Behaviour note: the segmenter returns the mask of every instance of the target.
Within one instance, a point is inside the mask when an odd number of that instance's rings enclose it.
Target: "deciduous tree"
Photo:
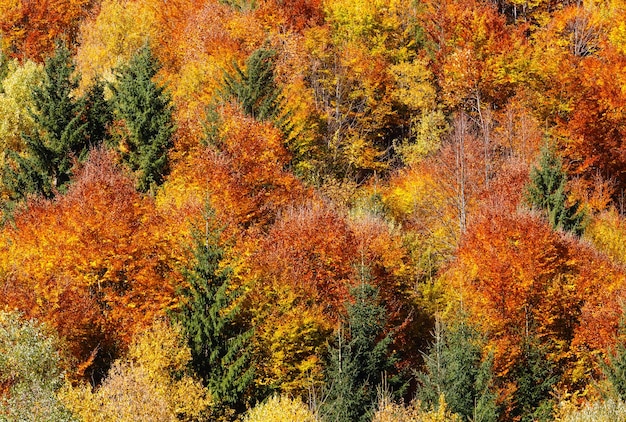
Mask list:
[[[59,395],[61,399],[75,415],[83,420],[114,420],[128,422],[135,421],[139,418],[144,421],[167,422],[198,420],[205,416],[212,401],[210,393],[195,376],[188,366],[191,360],[191,352],[187,345],[181,328],[162,320],[156,320],[146,331],[139,333],[131,345],[126,357],[115,361],[102,383],[94,389],[91,385],[83,384],[75,387],[68,384],[64,386]]]
[[[1,304],[22,310],[28,318],[35,317],[55,328],[67,340],[70,353],[77,358],[77,372],[95,373],[96,378],[103,376],[100,371],[128,345],[136,332],[150,324],[156,315],[162,314],[175,303],[174,286],[181,280],[178,270],[182,257],[162,218],[156,212],[152,200],[137,193],[132,182],[113,161],[112,153],[99,149],[92,153],[66,194],[52,201],[40,200],[30,201],[27,209],[16,212],[13,224],[3,227]]]
[[[70,412],[58,399],[56,394],[64,382],[64,368],[67,364],[61,353],[62,343],[51,329],[35,320],[25,320],[20,313],[0,311],[0,417],[4,420],[69,422],[74,420]]]

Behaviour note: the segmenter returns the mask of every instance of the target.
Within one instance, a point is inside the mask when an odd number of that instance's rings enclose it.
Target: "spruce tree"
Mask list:
[[[522,422],[543,421],[551,420],[554,403],[551,397],[553,387],[559,379],[558,368],[548,358],[546,349],[537,338],[528,337],[522,346],[522,357],[514,368],[513,372],[517,385],[517,389],[514,395],[514,410],[513,415]]]
[[[423,404],[430,408],[437,408],[442,393],[451,411],[461,416],[466,420],[478,422],[496,421],[498,417],[498,412],[496,404],[496,395],[493,388],[493,380],[492,361],[489,357],[484,360],[480,343],[480,338],[477,331],[463,321],[456,326],[449,329],[437,320],[435,331],[435,341],[430,351],[425,357],[425,372],[418,373],[417,377],[420,384],[418,395]]]
[[[562,161],[556,152],[554,146],[546,145],[542,150],[538,167],[534,167],[530,174],[530,183],[527,187],[526,198],[529,205],[533,208],[543,212],[554,229],[562,229],[580,236],[584,229],[585,216],[578,203],[567,205],[566,187],[567,175],[563,167]]]
[[[614,348],[607,353],[607,360],[598,360],[603,373],[609,383],[610,392],[613,399],[618,399],[626,403],[626,346],[623,342],[624,335],[626,334],[626,315],[623,308],[619,324],[618,338],[620,339]]]
[[[618,343],[614,350],[608,355],[608,362],[600,361],[600,365],[605,377],[609,383],[612,394],[622,401],[626,402],[626,348],[623,343]]]
[[[216,408],[224,414],[230,409],[240,412],[245,410],[244,396],[253,379],[254,372],[247,349],[252,332],[237,321],[240,310],[238,303],[241,290],[234,287],[231,282],[232,270],[221,265],[225,251],[220,244],[220,230],[212,229],[213,219],[212,210],[207,210],[205,233],[194,230],[193,263],[185,272],[186,286],[181,292],[183,305],[179,313],[173,315],[183,326],[192,354],[192,365],[209,389],[216,404]]]
[[[101,142],[104,138],[110,115],[102,90],[96,87],[91,89],[86,96],[77,98],[74,94],[79,82],[79,77],[75,75],[75,67],[69,50],[64,43],[58,43],[54,55],[46,60],[44,80],[41,86],[32,87],[33,102],[35,106],[31,113],[38,129],[33,135],[23,135],[26,148],[26,152],[8,151],[7,155],[12,164],[7,165],[4,170],[4,183],[13,194],[12,199],[18,199],[28,194],[39,194],[50,198],[58,191],[62,192],[70,180],[75,159],[80,160],[85,158],[90,147]],[[97,108],[92,107],[97,104]]]
[[[385,309],[378,303],[378,290],[370,284],[364,282],[353,290],[354,303],[347,304],[347,319],[341,326],[337,335],[337,343],[330,349],[330,357],[327,367],[327,396],[321,408],[323,419],[330,422],[343,422],[370,421],[375,408],[378,391],[384,381],[397,395],[401,394],[404,386],[400,376],[387,376],[394,372],[395,355],[389,350],[392,342],[392,335],[382,336],[386,320]]]
[[[276,53],[271,49],[261,48],[253,52],[246,62],[245,70],[243,70],[235,63],[235,74],[225,74],[223,97],[228,98],[233,98],[239,103],[246,114],[260,120],[274,120],[281,114],[281,92],[275,83],[274,74],[274,58]]]
[[[157,58],[153,56],[149,46],[145,44],[131,59],[129,63],[116,70],[117,83],[111,85],[115,113],[118,118],[124,121],[127,130],[121,141],[120,150],[121,155],[132,171],[136,172],[138,179],[138,190],[146,192],[161,184],[168,171],[168,150],[172,145],[171,139],[175,130],[173,121],[171,99],[164,86],[160,86],[153,80],[160,68]]]
[[[0,51],[0,94],[4,93],[3,81],[7,76],[9,72],[9,60],[5,53],[2,51]]]

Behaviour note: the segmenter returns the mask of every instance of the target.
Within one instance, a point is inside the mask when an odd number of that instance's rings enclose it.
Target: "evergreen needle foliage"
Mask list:
[[[444,326],[442,322],[437,321],[435,332],[435,341],[428,355],[425,356],[426,371],[418,374],[418,380],[421,386],[417,396],[427,408],[432,407],[437,409],[442,393],[451,411],[462,416],[463,420],[471,420],[477,422],[495,422],[498,417],[493,381],[492,360],[483,358],[479,334],[474,328],[463,322],[449,329]]]
[[[4,93],[4,89],[2,85],[3,80],[7,77],[9,70],[9,60],[5,53],[2,51],[0,51],[0,94]]]
[[[224,250],[220,244],[220,230],[212,229],[213,215],[209,209],[206,216],[206,226],[204,234],[196,230],[194,234],[193,259],[194,264],[184,272],[188,286],[182,290],[183,306],[180,312],[175,316],[182,324],[192,353],[192,363],[195,370],[209,389],[217,408],[223,407],[223,412],[227,413],[229,408],[241,412],[245,409],[244,394],[253,381],[254,373],[247,347],[253,331],[245,328],[237,320],[240,310],[237,300],[242,292],[231,285],[232,270],[221,265],[224,254]]]
[[[167,92],[165,87],[157,85],[153,80],[160,68],[157,58],[153,56],[149,46],[145,45],[133,56],[128,64],[121,67],[116,71],[117,83],[112,85],[114,109],[117,117],[125,122],[126,133],[122,135],[119,147],[122,157],[138,178],[138,190],[146,192],[163,183],[169,168],[168,155],[168,150],[172,145],[171,138],[175,130],[172,116],[173,112],[170,96]]]
[[[262,48],[254,51],[247,60],[245,70],[243,70],[235,63],[235,74],[225,74],[223,97],[228,98],[233,98],[239,103],[246,114],[260,120],[273,120],[279,116],[281,109],[280,101],[281,95],[280,89],[276,85],[274,77],[274,58],[276,53],[269,49]]]
[[[377,400],[378,389],[384,382],[399,395],[403,386],[400,376],[387,376],[393,372],[396,359],[389,349],[392,342],[392,335],[382,336],[386,321],[385,310],[378,302],[378,289],[365,282],[353,290],[354,302],[346,306],[348,315],[346,323],[347,330],[340,328],[337,337],[337,343],[330,351],[330,359],[327,370],[327,378],[328,394],[321,410],[324,420],[336,422],[370,421],[373,414]]]
[[[579,208],[579,204],[568,205],[566,191],[567,175],[563,167],[562,161],[556,152],[554,146],[544,145],[538,167],[534,167],[530,174],[530,182],[526,191],[526,198],[529,205],[533,208],[543,211],[547,217],[549,222],[554,229],[562,229],[580,236],[584,230],[585,215]]]
[[[46,60],[44,81],[42,85],[33,87],[32,94],[35,107],[31,112],[38,129],[32,136],[23,135],[26,147],[26,154],[21,154],[17,151],[7,151],[11,163],[4,168],[4,179],[7,186],[12,193],[12,199],[19,199],[29,194],[37,194],[52,198],[58,191],[63,191],[71,178],[74,160],[84,161],[90,148],[102,142],[106,135],[106,129],[111,117],[108,105],[105,101],[102,86],[98,83],[88,91],[85,97],[76,98],[74,92],[79,82],[79,77],[75,75],[75,67],[69,50],[65,44],[59,42],[53,56]]]
[[[606,361],[600,359],[599,363],[603,373],[609,383],[611,392],[614,399],[618,399],[622,402],[626,402],[626,347],[623,342],[618,342],[613,350],[609,352]],[[623,315],[620,321],[620,334],[623,334],[626,327],[626,321]]]
[[[514,399],[514,413],[524,422],[551,420],[554,404],[550,394],[553,387],[559,379],[558,368],[548,359],[546,350],[536,338],[530,337],[523,345],[523,353],[522,358],[514,370],[517,387]]]

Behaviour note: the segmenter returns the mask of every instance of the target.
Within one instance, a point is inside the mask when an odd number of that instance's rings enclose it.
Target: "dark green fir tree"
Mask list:
[[[419,384],[418,397],[427,408],[437,408],[439,404],[439,399],[442,394],[451,411],[459,415],[465,420],[479,422],[494,422],[498,420],[498,412],[493,381],[492,359],[483,357],[480,337],[477,331],[463,321],[448,329],[439,319],[435,325],[435,340],[429,352],[425,357],[425,371],[417,374]]]
[[[206,213],[206,226],[203,233],[198,230],[194,230],[193,263],[185,272],[186,286],[181,292],[183,305],[179,313],[173,315],[183,326],[192,354],[192,363],[195,370],[209,389],[216,404],[217,416],[224,417],[234,410],[236,414],[244,411],[246,394],[253,380],[254,371],[247,348],[253,332],[238,320],[240,311],[239,302],[241,290],[234,287],[231,282],[232,270],[222,265],[224,250],[220,243],[220,230],[212,228],[214,221],[213,212],[209,209]]]
[[[563,168],[563,164],[553,145],[546,145],[542,150],[539,164],[530,171],[530,182],[526,190],[526,200],[531,207],[544,213],[553,228],[568,231],[580,236],[584,230],[585,216],[578,203],[568,205],[566,192],[567,174]]]
[[[172,136],[175,130],[173,121],[171,99],[165,87],[157,84],[154,79],[160,68],[158,60],[153,55],[149,46],[145,44],[131,59],[129,63],[116,70],[116,83],[111,85],[115,116],[125,123],[125,131],[121,136],[119,148],[123,159],[137,176],[137,187],[141,192],[146,192],[162,184],[169,169],[168,151],[172,144]]]
[[[31,135],[24,135],[26,151],[21,154],[15,151],[8,151],[9,164],[4,168],[4,182],[12,193],[12,199],[19,199],[28,194],[37,194],[47,197],[53,197],[58,192],[62,192],[71,178],[74,161],[85,159],[90,148],[102,142],[106,134],[106,128],[110,119],[110,113],[101,88],[97,85],[89,90],[85,97],[76,97],[75,92],[80,79],[75,73],[75,67],[69,50],[64,43],[58,43],[54,55],[46,60],[44,80],[40,86],[33,87],[32,92],[34,107],[30,112],[38,129]]]
[[[370,421],[376,405],[379,391],[384,383],[397,397],[402,394],[405,386],[400,375],[394,375],[396,358],[390,349],[392,338],[391,333],[383,337],[386,319],[386,310],[379,302],[377,289],[367,282],[363,282],[353,290],[354,302],[347,304],[347,320],[341,325],[337,335],[337,343],[331,348],[327,371],[327,393],[320,411],[325,422],[345,422]]]
[[[624,340],[626,333],[626,309],[622,309],[622,315],[619,322],[618,341],[614,348],[607,353],[606,359],[600,359],[599,364],[608,384],[607,398],[618,399],[626,403],[626,347]]]
[[[554,407],[554,402],[551,395],[554,386],[559,378],[558,367],[549,360],[546,348],[538,339],[531,336],[524,341],[521,358],[514,368],[513,372],[517,385],[517,389],[514,395],[514,417],[523,422],[546,421],[552,420],[552,411]]]
[[[311,168],[307,163],[311,158],[311,152],[314,148],[308,136],[301,136],[301,129],[294,126],[292,119],[293,115],[285,105],[283,94],[275,79],[275,67],[276,51],[262,47],[253,52],[248,58],[243,69],[235,63],[233,72],[225,74],[222,88],[219,93],[220,98],[216,103],[223,101],[237,101],[244,113],[260,121],[269,121],[282,132],[285,146],[293,156],[289,167],[298,175],[302,176],[310,172]],[[215,115],[216,104],[212,104],[207,111],[207,122],[210,126]],[[208,126],[208,136],[217,130]]]
[[[4,88],[2,83],[7,76],[9,72],[9,60],[5,53],[2,51],[0,51],[0,94],[4,93]]]
[[[87,91],[83,99],[83,103],[87,126],[86,129],[89,147],[92,148],[101,144],[108,138],[108,129],[113,119],[111,104],[105,100],[104,85],[103,81],[96,81]]]
[[[254,51],[246,61],[245,71],[235,63],[234,68],[234,74],[225,74],[223,97],[228,98],[233,98],[239,103],[246,114],[260,120],[275,120],[281,113],[281,92],[276,84],[274,76],[274,63],[275,53],[272,49],[261,48]]]

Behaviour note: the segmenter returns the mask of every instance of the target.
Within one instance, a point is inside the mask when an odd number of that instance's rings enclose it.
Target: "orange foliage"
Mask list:
[[[308,196],[307,191],[295,177],[285,169],[291,157],[284,146],[281,132],[268,122],[262,123],[241,114],[233,109],[227,109],[223,117],[223,123],[220,128],[217,148],[210,148],[207,152],[208,158],[212,165],[209,184],[213,203],[217,210],[229,220],[243,227],[254,225],[264,226],[273,221],[278,211],[292,204],[296,204]]]
[[[577,306],[576,302],[566,297],[554,297],[550,298],[564,303],[550,303],[546,293],[554,289],[561,289],[571,283],[564,275],[568,273],[567,250],[557,234],[537,218],[529,215],[512,216],[487,214],[469,230],[458,254],[461,278],[459,287],[463,302],[468,306],[472,316],[490,336],[495,349],[496,365],[499,374],[505,376],[518,358],[523,340],[531,335],[543,337],[548,341],[571,337],[572,333],[559,332],[558,320],[567,316],[558,314],[559,309],[568,308],[574,313]]]
[[[10,55],[17,58],[41,61],[53,51],[55,40],[61,37],[65,37],[69,45],[73,45],[77,38],[78,27],[81,20],[86,17],[96,1],[88,0],[48,0],[44,1],[32,0],[15,0],[10,7],[0,7],[0,31],[2,42],[2,49]]]
[[[259,122],[226,105],[222,111],[221,122],[216,124],[218,142],[214,145],[196,148],[184,156],[174,168],[157,199],[159,209],[180,226],[190,221],[197,221],[205,204],[209,202],[216,212],[218,220],[227,225],[227,237],[252,229],[267,229],[283,209],[304,202],[312,194],[286,168],[291,157],[284,147],[282,133],[269,122]]]
[[[596,175],[600,174],[607,179],[613,179],[616,183],[617,192],[621,192],[626,186],[626,149],[623,144],[623,140],[626,135],[626,93],[622,88],[620,81],[626,80],[626,56],[606,48],[603,52],[603,57],[590,57],[585,59],[581,63],[576,81],[579,86],[579,91],[575,93],[576,106],[563,125],[570,140],[565,144],[565,154],[569,161],[571,170],[574,174],[582,176],[590,185]]]
[[[348,297],[350,287],[354,282],[354,274],[353,265],[357,250],[357,240],[344,219],[335,211],[321,205],[310,205],[304,208],[291,209],[284,213],[271,229],[266,238],[259,247],[255,259],[254,267],[260,269],[260,283],[270,286],[290,285],[305,301],[322,305],[330,317],[334,319],[342,312],[343,304]]]
[[[516,214],[506,211],[502,213],[486,212],[468,231],[458,253],[458,261],[447,275],[450,288],[457,291],[458,298],[468,309],[472,318],[488,336],[490,346],[494,352],[497,374],[505,380],[522,352],[521,346],[531,338],[538,339],[546,349],[550,360],[564,372],[563,384],[576,386],[586,382],[585,376],[597,369],[592,355],[603,353],[616,340],[620,301],[613,295],[624,288],[624,274],[607,260],[572,237],[552,230],[536,216],[529,214]]]
[[[160,73],[171,88],[172,98],[175,105],[178,134],[174,139],[176,149],[184,155],[197,145],[202,135],[202,120],[198,117],[203,115],[208,105],[214,103],[219,96],[218,90],[222,87],[225,72],[232,71],[234,61],[241,65],[248,55],[263,44],[267,35],[252,12],[240,13],[223,2],[216,0],[197,2],[185,0],[175,0],[155,3],[157,25],[161,30],[157,35],[158,40],[155,44],[155,53],[164,64]]]
[[[291,1],[279,0],[264,0],[258,7],[256,14],[259,18],[267,27],[274,28],[276,32],[281,32],[285,30],[297,32],[301,32],[309,27],[318,25],[322,23],[324,16],[321,0],[295,0]]]
[[[115,353],[115,347],[127,345],[136,331],[142,329],[173,304],[176,280],[177,258],[174,254],[179,249],[169,241],[162,219],[156,214],[152,201],[139,195],[135,190],[132,182],[112,162],[112,154],[102,151],[95,151],[79,173],[76,181],[65,195],[54,201],[33,200],[29,203],[28,208],[17,214],[14,225],[6,226],[2,235],[6,241],[2,252],[5,257],[3,290],[7,292],[3,297],[3,305],[19,309],[29,317],[34,317],[53,325],[69,342],[73,353],[81,362],[88,359],[92,352],[104,347],[106,353]]]
[[[421,17],[421,22],[427,32],[429,37],[437,46],[437,57],[434,63],[435,72],[443,89],[444,102],[450,107],[467,106],[464,102],[468,100],[502,105],[511,92],[512,84],[511,76],[512,58],[510,54],[518,34],[507,27],[504,17],[500,15],[492,4],[473,0],[467,1],[437,1],[427,2],[425,10]],[[473,104],[478,108],[481,104]]]

